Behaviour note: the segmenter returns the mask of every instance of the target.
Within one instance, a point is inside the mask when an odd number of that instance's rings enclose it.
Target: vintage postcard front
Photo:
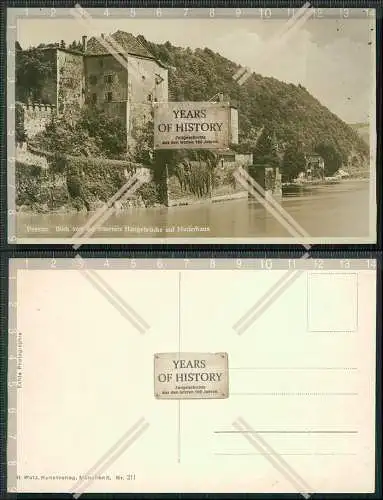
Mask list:
[[[8,414],[8,488],[9,492],[56,493],[173,493],[371,493],[375,488],[376,260],[342,260],[175,259],[155,260],[151,259],[14,259],[10,266],[10,294]]]
[[[7,9],[8,241],[13,244],[68,243],[142,244],[271,243],[376,243],[376,22],[374,9],[341,8],[321,9],[307,3],[300,8],[86,8],[31,8]]]

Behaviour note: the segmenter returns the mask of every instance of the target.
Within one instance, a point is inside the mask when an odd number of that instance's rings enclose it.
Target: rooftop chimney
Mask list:
[[[219,93],[218,96],[218,98],[219,102],[223,102],[224,98],[224,94],[223,93]]]
[[[84,35],[82,37],[82,48],[83,52],[85,52],[87,47],[87,37],[88,36]]]

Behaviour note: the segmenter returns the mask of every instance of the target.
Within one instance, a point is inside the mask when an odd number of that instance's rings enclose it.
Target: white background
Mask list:
[[[313,332],[308,330],[308,309],[323,307],[317,292],[315,305],[309,303],[307,288],[311,272],[305,272],[240,336],[232,327],[287,271],[174,271],[106,270],[97,272],[151,327],[142,335],[78,270],[18,270],[17,275],[17,326],[23,338],[23,388],[18,390],[18,475],[85,474],[142,416],[150,427],[103,472],[112,475],[112,481],[95,481],[86,491],[99,492],[297,492],[288,478],[282,474],[239,433],[215,433],[235,430],[232,423],[241,416],[258,432],[269,431],[261,436],[310,486],[313,492],[366,492],[374,490],[375,306],[375,272],[358,271],[358,329],[352,332]],[[228,352],[230,396],[224,400],[156,401],[153,391],[153,353],[174,352]],[[18,492],[70,492],[74,481],[22,480],[18,481]],[[116,481],[113,475],[135,473],[135,481]],[[326,286],[326,301],[332,301]],[[343,435],[337,431],[354,431]],[[312,431],[295,434],[290,431]]]

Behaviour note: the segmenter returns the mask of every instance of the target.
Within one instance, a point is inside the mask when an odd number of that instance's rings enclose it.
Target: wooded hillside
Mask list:
[[[253,73],[242,86],[233,79],[240,66],[207,48],[193,50],[174,46],[168,42],[160,45],[152,43],[140,37],[141,42],[146,44],[152,53],[169,67],[169,92],[172,100],[209,100],[216,92],[222,92],[238,103],[239,116],[240,141],[245,149],[251,146],[257,131],[263,126],[274,131],[278,142],[290,144],[298,142],[303,144],[306,151],[314,150],[318,143],[332,143],[341,153],[345,162],[351,153],[361,155],[367,159],[369,148],[357,132],[325,107],[302,86],[285,83],[273,78],[266,77]]]

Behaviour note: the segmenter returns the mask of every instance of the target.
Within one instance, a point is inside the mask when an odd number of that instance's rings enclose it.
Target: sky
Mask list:
[[[374,100],[375,64],[375,24],[373,20],[362,15],[357,18],[342,19],[337,16],[333,18],[310,18],[300,26],[284,33],[287,19],[233,18],[194,18],[190,17],[177,19],[151,18],[92,18],[89,27],[74,18],[17,19],[17,38],[22,48],[52,42],[80,40],[82,35],[109,34],[121,29],[136,35],[141,34],[150,41],[160,43],[168,41],[177,46],[195,48],[208,48],[264,76],[271,76],[286,82],[303,85],[316,98],[347,123],[367,123]]]

